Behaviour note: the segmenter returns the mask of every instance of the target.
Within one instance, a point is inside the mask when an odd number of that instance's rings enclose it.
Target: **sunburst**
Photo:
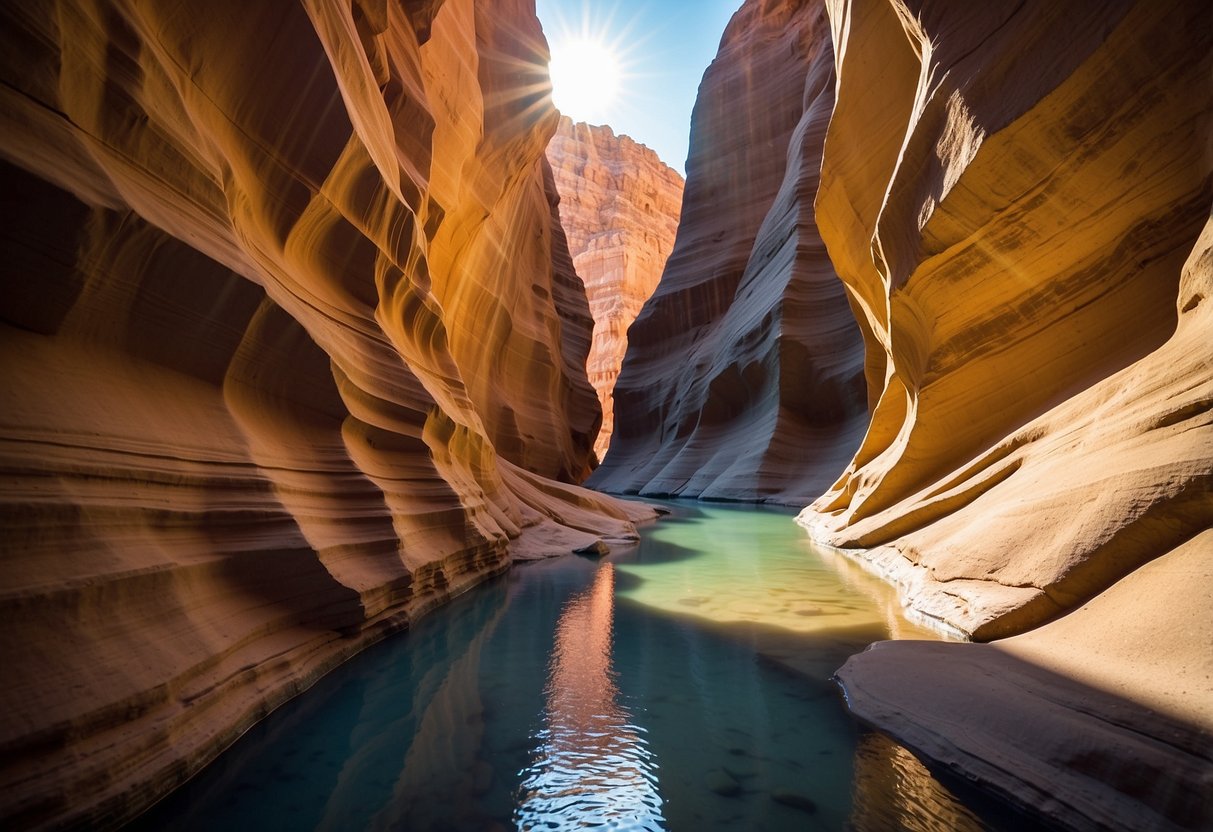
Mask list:
[[[552,98],[557,109],[574,120],[601,124],[610,122],[625,107],[633,92],[631,87],[637,80],[635,50],[641,39],[635,38],[631,22],[617,23],[614,8],[604,13],[595,11],[586,0],[576,4],[546,2],[545,31],[551,50],[550,74],[553,88]]]

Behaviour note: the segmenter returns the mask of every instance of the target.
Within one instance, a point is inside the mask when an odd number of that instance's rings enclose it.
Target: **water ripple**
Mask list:
[[[620,703],[611,662],[614,579],[613,565],[601,564],[590,589],[568,601],[559,618],[545,692],[544,728],[534,734],[533,764],[524,769],[513,819],[520,830],[607,829],[666,830],[655,760],[642,728],[633,722],[631,713]]]

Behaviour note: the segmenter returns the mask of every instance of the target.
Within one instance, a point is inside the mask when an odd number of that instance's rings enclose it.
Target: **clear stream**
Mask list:
[[[360,654],[258,724],[211,765],[134,825],[156,830],[556,830],[584,828],[670,830],[952,830],[1020,828],[1021,820],[974,794],[957,795],[904,749],[879,734],[860,731],[848,717],[830,676],[850,655],[881,638],[935,638],[902,618],[891,588],[834,554],[813,548],[787,510],[680,503],[669,503],[673,515],[642,530],[641,544],[598,561],[575,556],[520,566],[424,618],[412,629]]]

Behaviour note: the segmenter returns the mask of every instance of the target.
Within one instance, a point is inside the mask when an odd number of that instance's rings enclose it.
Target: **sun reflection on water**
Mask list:
[[[537,733],[533,762],[524,772],[513,820],[519,829],[596,827],[656,830],[666,829],[657,779],[657,764],[640,727],[634,724],[628,710],[621,705],[612,662],[612,633],[614,602],[614,566],[606,562],[599,567],[590,588],[568,601],[558,620],[545,693],[544,727]]]

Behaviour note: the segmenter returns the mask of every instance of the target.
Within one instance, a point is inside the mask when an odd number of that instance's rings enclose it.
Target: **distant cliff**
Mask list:
[[[682,222],[661,282],[629,332],[629,347],[616,388],[616,434],[609,454],[589,483],[607,491],[806,504],[831,484],[857,446],[866,422],[862,337],[819,235],[813,209],[823,140],[833,104],[834,78],[829,23],[819,3],[747,2],[728,25],[715,61],[705,73],[693,114]]]
[[[593,126],[563,118],[545,153],[552,167],[560,200],[560,215],[576,271],[584,284],[594,326],[587,366],[588,376],[597,393],[603,413],[602,426],[594,445],[600,461],[609,447],[614,422],[613,391],[627,344],[627,331],[658,282],[674,241],[682,202],[683,178],[659,159],[655,152],[624,135],[616,136],[609,126]]]
[[[592,321],[556,215],[556,197],[543,151],[558,122],[544,91],[547,50],[530,1],[399,3],[204,4],[193,11],[154,4],[6,2],[0,12],[0,154],[3,158],[0,491],[4,528],[0,566],[0,792],[0,826],[115,824],[179,783],[276,704],[355,651],[519,558],[559,553],[602,537],[629,537],[642,511],[572,486],[589,471],[600,410],[584,372]]]

